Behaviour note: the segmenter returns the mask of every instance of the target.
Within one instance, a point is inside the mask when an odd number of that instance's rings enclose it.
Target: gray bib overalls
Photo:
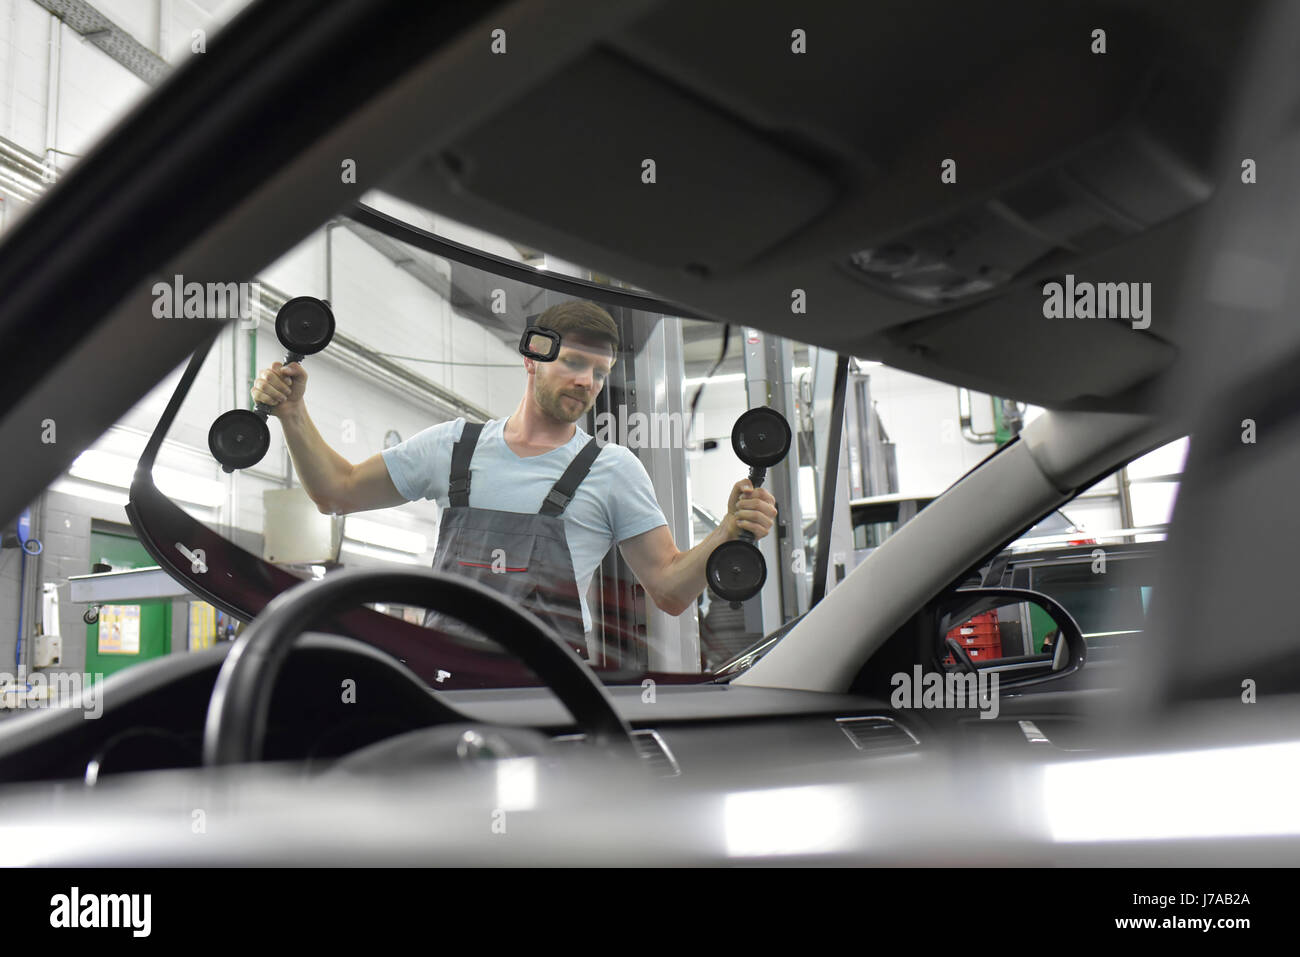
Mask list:
[[[438,571],[469,576],[537,615],[585,659],[587,651],[580,599],[567,540],[563,513],[603,447],[593,438],[580,450],[546,496],[537,514],[476,508],[470,505],[471,462],[483,424],[467,423],[453,449],[449,482],[449,506],[443,513],[432,567]],[[477,634],[466,626],[448,622],[443,615],[431,612],[425,616],[425,625],[464,635]]]

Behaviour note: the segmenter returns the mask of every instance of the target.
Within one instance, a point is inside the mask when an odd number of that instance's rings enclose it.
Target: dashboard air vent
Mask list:
[[[652,729],[633,730],[632,735],[635,744],[641,756],[656,777],[680,777],[680,768],[671,751],[658,733]],[[555,743],[563,745],[580,743],[586,739],[586,733],[559,735],[552,739]]]
[[[837,724],[853,743],[858,750],[872,753],[905,750],[917,747],[920,743],[908,730],[891,719],[883,717],[845,717],[836,719]]]

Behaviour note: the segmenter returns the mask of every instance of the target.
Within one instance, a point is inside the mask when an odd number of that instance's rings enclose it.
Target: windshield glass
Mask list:
[[[161,494],[250,561],[199,579],[216,606],[178,589],[167,615],[167,648],[196,650],[235,637],[244,626],[250,584],[273,582],[270,593],[350,567],[431,568],[476,580],[547,623],[608,682],[699,681],[744,670],[810,608],[826,515],[825,591],[834,590],[892,532],[1013,435],[1034,410],[1016,409],[1017,426],[998,429],[1002,402],[867,361],[848,361],[841,430],[830,435],[837,357],[830,352],[753,329],[594,302],[598,295],[560,292],[443,258],[343,217],[321,229],[229,297],[229,320],[201,361],[161,443],[152,476]],[[120,509],[135,463],[182,376],[178,369],[82,456],[51,492],[96,503],[95,560],[73,572],[108,575],[156,564],[136,543]],[[444,689],[526,684],[518,663],[485,634],[455,619],[455,609],[374,604],[368,641],[398,634],[388,648],[419,640],[442,663],[418,672]],[[606,282],[573,265],[373,193],[364,201],[415,227],[549,274]],[[78,600],[107,615],[107,630],[87,616],[86,661],[113,671],[153,655],[146,640],[113,638],[151,606],[147,597],[98,602],[92,582],[80,585]],[[181,278],[154,288],[159,315],[207,315],[212,291]],[[322,341],[298,341],[317,324],[327,315],[334,327]],[[525,328],[547,331],[528,338],[533,357],[520,353]],[[266,446],[237,462],[260,434]],[[253,411],[256,398],[270,409],[265,422]],[[760,406],[780,416],[751,419]]]
[[[826,351],[742,327],[714,323],[598,304],[447,260],[341,218],[262,273],[260,322],[245,322],[213,350],[181,414],[201,427],[218,408],[250,405],[255,394],[272,406],[269,450],[260,462],[230,475],[240,528],[266,560],[306,577],[345,567],[396,565],[429,567],[477,580],[542,618],[609,681],[649,674],[712,674],[807,611],[813,589],[828,448],[837,454],[831,511],[840,515],[827,552],[827,589],[835,587],[870,551],[856,546],[849,499],[942,490],[996,447],[963,437],[957,389],[855,359],[848,375],[843,430],[829,437],[836,356]],[[366,202],[413,226],[526,265],[583,279],[595,278],[579,268],[376,194]],[[329,346],[285,372],[272,318],[285,300],[306,293],[329,301],[337,326]],[[777,410],[789,426],[789,448],[763,472],[761,498],[749,498],[750,467],[738,456],[732,430],[743,413],[759,405]],[[748,526],[757,535],[763,586],[752,598],[735,600],[706,585],[709,555]],[[492,638],[455,620],[453,610],[389,606],[376,610],[433,629],[439,640],[495,655]],[[522,330],[538,326],[560,333],[559,351],[551,362],[519,355]],[[593,440],[599,448],[574,476],[566,472]],[[928,497],[916,496],[903,506],[909,518]]]
[[[299,578],[320,577],[342,567],[430,567],[476,580],[544,620],[609,681],[631,680],[648,673],[701,677],[807,610],[812,572],[802,530],[815,532],[821,457],[829,442],[816,429],[813,405],[828,400],[835,355],[742,327],[722,325],[591,302],[450,261],[340,218],[266,269],[248,295],[248,318],[225,328],[204,361],[164,444],[159,465],[183,446],[198,462],[216,417],[263,398],[270,408],[267,451],[256,461],[184,488],[162,489],[210,529]],[[530,267],[590,280],[579,268],[372,193],[366,202],[424,230]],[[733,604],[706,587],[707,560],[716,546],[749,530],[768,570],[761,593]],[[757,491],[732,442],[732,427],[743,412],[759,404],[777,410],[790,428],[789,451],[766,467]],[[336,326],[327,347],[289,366],[274,321],[288,300],[308,296],[328,302]],[[489,635],[467,627],[449,610],[376,604],[375,610],[431,630],[430,639],[483,653],[487,675],[499,650]],[[548,362],[519,354],[526,326],[558,332],[559,352]],[[186,291],[160,288],[160,296],[183,299]],[[592,441],[591,459],[574,466]]]

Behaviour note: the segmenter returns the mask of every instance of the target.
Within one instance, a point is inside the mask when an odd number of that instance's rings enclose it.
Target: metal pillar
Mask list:
[[[825,581],[825,590],[828,594],[851,568],[850,561],[853,551],[853,541],[849,488],[854,467],[850,462],[848,436],[851,430],[850,404],[846,393],[843,423],[837,434],[831,434],[837,354],[828,350],[809,348],[813,377],[813,413],[816,481],[823,486],[832,441],[839,445],[830,528],[822,528],[820,520],[828,512],[819,495],[819,522],[817,532],[819,541],[829,541],[829,564]]]
[[[894,445],[885,434],[871,398],[869,375],[862,375],[853,382],[855,413],[858,422],[859,454],[862,488],[861,497],[869,497],[898,492],[895,451]]]
[[[861,377],[854,369],[854,362],[850,361],[848,392],[845,399],[844,420],[845,447],[842,464],[847,470],[845,482],[847,499],[864,497],[865,493],[863,480],[864,468],[863,453],[865,429],[864,415],[860,410],[861,396],[859,388]]]
[[[1117,498],[1120,515],[1120,527],[1124,529],[1134,528],[1134,520],[1131,495],[1130,482],[1127,465],[1119,470],[1116,475]],[[1136,537],[1132,535],[1124,536],[1124,542],[1136,542]]]
[[[654,323],[634,361],[635,383],[628,393],[627,414],[638,413],[649,419],[651,439],[648,448],[634,449],[649,474],[675,543],[684,551],[691,540],[691,506],[684,441],[686,420],[683,411],[684,358],[681,319],[637,314]],[[646,610],[648,667],[655,671],[698,672],[701,660],[698,617],[693,606],[681,615],[672,616],[647,601]]]
[[[778,516],[773,532],[759,543],[768,565],[768,580],[760,597],[745,604],[745,628],[766,635],[805,611],[808,606],[808,584],[804,573],[793,573],[794,554],[803,551],[802,516],[798,498],[798,460],[794,448],[782,463],[768,471],[766,486],[777,501]],[[743,344],[748,407],[767,405],[784,415],[790,421],[795,421],[795,384],[793,380],[793,344],[788,340],[745,328]],[[762,616],[755,622],[755,612]]]

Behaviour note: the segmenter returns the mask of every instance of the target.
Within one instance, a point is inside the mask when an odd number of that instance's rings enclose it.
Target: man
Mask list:
[[[776,512],[773,496],[744,478],[732,487],[726,519],[702,542],[685,553],[676,547],[644,467],[630,450],[614,444],[602,447],[575,424],[590,411],[613,366],[619,341],[617,327],[607,311],[590,302],[574,301],[551,306],[535,324],[561,334],[561,351],[552,363],[523,359],[527,377],[523,396],[513,415],[478,425],[458,419],[436,425],[354,466],[327,445],[307,415],[304,398],[308,376],[299,363],[275,364],[261,372],[250,393],[278,418],[304,489],[323,513],[347,513],[387,507],[426,497],[444,507],[433,568],[470,576],[499,591],[551,624],[576,650],[585,654],[592,618],[584,600],[593,573],[615,541],[652,601],[673,616],[688,610],[706,586],[705,565],[713,549],[747,529],[760,539],[770,531]],[[441,625],[442,619],[430,616],[425,623]]]

